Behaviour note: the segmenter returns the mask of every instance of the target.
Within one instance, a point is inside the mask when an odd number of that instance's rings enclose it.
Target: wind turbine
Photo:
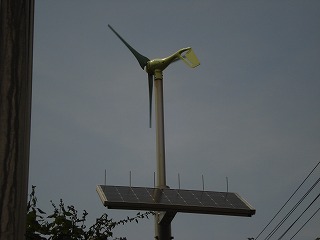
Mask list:
[[[152,101],[153,83],[156,70],[157,71],[164,71],[167,66],[176,61],[180,59],[184,61],[188,66],[193,68],[199,65],[199,61],[195,55],[190,47],[180,49],[175,53],[166,58],[149,60],[149,58],[141,54],[137,51],[124,40],[115,30],[111,25],[107,25],[118,37],[127,47],[130,50],[137,60],[142,69],[146,71],[148,74],[149,97],[149,125],[151,128]]]
[[[151,128],[152,101],[153,83],[155,81],[155,87],[156,127],[157,161],[157,183],[156,188],[162,189],[169,188],[166,184],[165,167],[165,154],[164,131],[164,117],[163,110],[164,112],[163,101],[163,71],[172,63],[180,59],[184,61],[191,68],[197,67],[200,63],[193,51],[190,47],[183,48],[168,57],[151,60],[137,51],[131,46],[109,25],[108,26],[127,47],[135,57],[139,63],[140,67],[146,71],[148,75],[149,99],[149,124]],[[167,240],[171,239],[171,221],[175,214],[168,212],[157,212],[155,219],[156,219],[155,225],[157,238],[160,240]],[[171,219],[169,220],[163,221],[163,219]],[[166,224],[160,223],[161,222],[166,222]]]

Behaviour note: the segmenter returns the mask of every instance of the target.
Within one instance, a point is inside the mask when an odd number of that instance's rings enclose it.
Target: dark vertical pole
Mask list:
[[[33,32],[34,0],[0,0],[0,239],[12,240],[15,239],[24,239],[26,228],[26,215],[28,184],[30,138],[31,106],[31,97],[33,46]]]

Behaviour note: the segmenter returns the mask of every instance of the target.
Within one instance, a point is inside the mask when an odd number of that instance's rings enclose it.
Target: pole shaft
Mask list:
[[[155,101],[156,123],[156,146],[157,160],[157,183],[156,187],[161,188],[167,188],[166,184],[165,161],[165,149],[164,126],[164,117],[163,94],[163,79],[162,72],[156,70],[155,73],[154,77],[155,83]]]
[[[157,178],[156,187],[162,189],[167,188],[166,181],[165,156],[165,148],[164,125],[164,115],[163,92],[163,78],[162,71],[156,69],[154,73],[155,89],[155,101],[156,123],[156,140],[157,162]],[[155,219],[155,229],[156,239],[161,240],[168,240],[172,239],[171,234],[171,224],[159,224],[162,212],[156,212]]]
[[[32,52],[33,46],[33,26],[34,4],[34,0],[0,0],[0,239],[12,240],[17,239],[25,239],[26,225],[29,162],[31,107]]]

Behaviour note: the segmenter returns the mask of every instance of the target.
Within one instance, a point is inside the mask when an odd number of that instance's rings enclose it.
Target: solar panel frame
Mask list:
[[[228,192],[205,191],[178,189],[173,189],[167,188],[165,189],[142,187],[116,186],[104,185],[98,185],[96,190],[104,206],[110,209],[122,209],[154,211],[169,211],[190,213],[211,214],[221,215],[242,216],[250,217],[255,214],[255,209],[245,200],[236,193]]]

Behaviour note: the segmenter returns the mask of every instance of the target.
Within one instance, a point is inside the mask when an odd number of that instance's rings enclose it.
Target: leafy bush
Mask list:
[[[116,226],[125,224],[134,221],[138,223],[139,219],[148,218],[150,214],[153,215],[153,212],[137,213],[136,217],[127,217],[127,219],[116,221],[109,219],[106,213],[96,220],[95,224],[87,228],[85,224],[88,213],[84,210],[80,216],[74,206],[65,206],[65,205],[61,198],[59,205],[57,206],[51,201],[53,212],[50,216],[46,216],[46,213],[37,207],[37,198],[35,194],[35,186],[32,186],[32,192],[30,193],[27,208],[27,219],[26,240],[106,240],[113,237],[112,231]],[[119,240],[126,240],[125,236],[118,238],[113,238]]]

